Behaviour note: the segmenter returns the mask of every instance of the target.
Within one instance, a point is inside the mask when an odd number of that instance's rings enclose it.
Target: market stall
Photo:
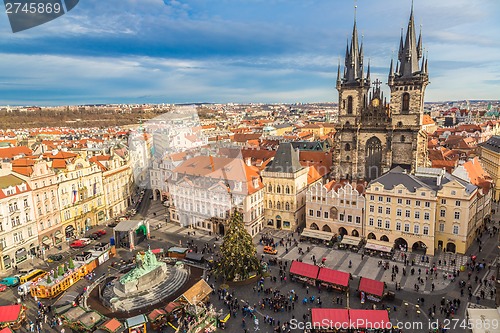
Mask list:
[[[362,240],[361,238],[347,235],[344,235],[339,245],[339,249],[347,249],[355,252],[359,251]]]
[[[20,329],[26,319],[26,306],[19,304],[14,305],[0,306],[0,328],[10,328],[15,330]]]
[[[374,302],[380,302],[382,299],[384,294],[385,286],[384,282],[370,279],[361,276],[358,289],[360,293],[361,303],[363,304],[367,300]]]
[[[313,327],[312,332],[316,333],[331,332],[348,332],[350,327],[349,316],[349,310],[345,309],[317,308],[311,308],[311,326]]]
[[[392,259],[394,250],[393,248],[393,244],[383,241],[376,240],[372,239],[368,239],[364,247],[364,253],[373,256],[377,256],[382,258],[391,259]]]
[[[300,236],[300,240],[303,241],[309,241],[313,243],[319,243],[321,242],[325,244],[327,244],[336,236],[333,233],[319,230],[305,229],[304,229]]]
[[[113,318],[106,321],[102,324],[99,327],[98,331],[93,332],[97,333],[101,331],[103,332],[114,333],[120,333],[124,332],[125,328],[123,324],[118,320],[115,318]]]
[[[312,285],[316,285],[316,281],[319,271],[319,267],[314,265],[309,264],[297,261],[292,261],[290,269],[290,275],[291,279],[302,282]]]
[[[141,314],[127,319],[125,323],[128,330],[128,333],[146,333],[147,331],[147,319],[145,315]]]
[[[168,257],[175,258],[184,259],[189,249],[187,248],[176,247],[172,247],[168,249]]]
[[[389,319],[389,315],[387,310],[375,310],[353,309],[349,309],[349,318],[351,325],[353,329],[352,333],[363,332],[375,332],[373,333],[391,332],[393,327]]]
[[[350,274],[349,273],[331,269],[323,267],[319,271],[317,279],[322,286],[333,289],[338,291],[345,292],[349,289]]]
[[[153,330],[157,330],[165,324],[166,320],[167,313],[162,309],[155,309],[149,313],[147,317],[148,317],[149,322],[151,323],[151,327]]]
[[[83,307],[78,306],[70,309],[62,315],[64,325],[67,326],[76,332],[91,332],[104,320],[104,316],[99,313],[95,311],[86,311]]]

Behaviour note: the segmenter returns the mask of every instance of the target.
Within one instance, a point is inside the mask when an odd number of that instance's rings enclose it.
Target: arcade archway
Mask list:
[[[374,233],[369,233],[367,237],[368,239],[372,239],[376,240],[376,237]]]
[[[456,245],[454,243],[450,242],[448,242],[446,246],[446,251],[449,252],[455,253],[456,251]]]
[[[340,227],[338,231],[341,236],[347,235],[348,234],[347,230],[343,227]]]

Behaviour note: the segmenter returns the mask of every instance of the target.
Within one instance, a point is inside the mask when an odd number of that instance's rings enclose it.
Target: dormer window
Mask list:
[[[238,181],[235,183],[235,190],[237,191],[241,191],[242,189],[242,182]]]
[[[253,186],[254,188],[258,188],[259,184],[258,183],[258,178],[254,177],[252,181],[253,182]]]

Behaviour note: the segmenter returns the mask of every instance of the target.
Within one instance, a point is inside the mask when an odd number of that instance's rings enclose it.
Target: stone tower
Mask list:
[[[422,130],[424,97],[425,89],[428,83],[427,61],[423,55],[421,32],[417,40],[415,31],[413,10],[412,6],[405,39],[402,30],[401,34],[397,64],[394,72],[392,59],[387,83],[391,90],[390,111],[392,122],[392,167],[399,165],[405,169],[414,170],[418,167],[428,167],[427,134]]]
[[[387,103],[380,88],[381,82],[377,80],[371,85],[369,63],[365,77],[363,63],[363,45],[358,42],[357,26],[355,20],[350,44],[347,44],[343,74],[339,63],[336,87],[339,93],[339,113],[336,127],[334,160],[332,174],[335,179],[374,179],[398,165],[408,170],[415,170],[417,166],[428,166],[426,133],[422,130],[424,91],[428,83],[427,62],[422,53],[422,40],[420,34],[418,42],[414,31],[413,4],[405,40],[401,37],[397,65],[394,71],[392,60],[389,77],[389,85],[391,92],[391,104]]]

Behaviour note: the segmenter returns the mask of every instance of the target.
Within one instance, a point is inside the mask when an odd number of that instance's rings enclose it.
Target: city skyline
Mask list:
[[[338,60],[343,61],[346,39],[351,35],[354,13],[354,2],[300,1],[213,1],[209,4],[201,1],[129,1],[90,1],[80,4],[70,13],[45,25],[16,34],[11,33],[6,16],[0,22],[2,38],[1,88],[0,105],[54,105],[108,103],[122,103],[261,102],[265,103],[324,102],[338,102],[335,84]],[[425,0],[414,2],[417,30],[422,26],[423,43],[429,60],[430,84],[426,94],[426,102],[471,99],[498,99],[495,88],[500,82],[500,46],[496,37],[500,32],[500,25],[494,21],[500,7],[494,0],[478,4],[465,1],[443,1],[438,4]],[[360,0],[357,4],[357,27],[364,40],[365,67],[370,60],[373,80],[379,79],[386,83],[391,58],[396,59],[401,27],[406,29],[412,1],[397,1],[371,2]]]

